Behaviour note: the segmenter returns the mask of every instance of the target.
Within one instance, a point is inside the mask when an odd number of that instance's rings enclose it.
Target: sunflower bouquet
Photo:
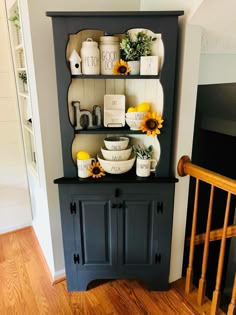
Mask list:
[[[113,74],[118,75],[127,75],[129,74],[131,70],[128,64],[123,60],[122,59],[118,60],[114,65],[113,72]]]

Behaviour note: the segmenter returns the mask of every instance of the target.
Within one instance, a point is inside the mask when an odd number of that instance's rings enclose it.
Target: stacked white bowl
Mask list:
[[[128,126],[129,126],[131,130],[139,130],[142,122],[144,118],[147,114],[147,112],[127,112],[126,115],[126,122]]]
[[[105,171],[106,172],[112,174],[121,174],[129,171],[133,167],[135,160],[135,156],[131,156],[132,148],[129,144],[129,138],[122,136],[112,136],[104,139],[105,147],[102,147],[101,150],[102,156],[100,155],[97,156],[98,160]]]

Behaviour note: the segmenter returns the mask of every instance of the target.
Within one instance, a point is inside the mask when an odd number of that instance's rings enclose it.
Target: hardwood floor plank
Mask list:
[[[150,294],[146,289],[140,282],[133,280],[129,280],[128,282],[125,280],[118,280],[118,282],[114,281],[113,286],[115,290],[123,300],[124,304],[128,306],[128,309],[127,314],[144,314],[142,315],[151,314],[158,314],[159,310],[159,307],[150,299],[149,294]]]
[[[99,301],[103,301],[103,307],[105,311],[105,314],[110,315],[117,315],[119,314],[113,302],[113,299],[108,297],[107,290],[110,290],[108,284],[111,280],[101,282],[98,286],[98,282],[97,284],[97,288],[96,285],[94,288],[89,290],[89,293],[92,289],[93,291]]]
[[[7,314],[27,314],[26,312],[25,303],[25,299],[23,298],[23,294],[21,286],[19,284],[19,277],[17,272],[17,268],[16,264],[14,260],[9,260],[7,261],[1,265],[1,278],[0,276],[1,282],[1,291],[4,302],[6,308]]]
[[[94,281],[89,286],[89,290],[85,292],[68,292],[66,288],[66,281],[52,285],[52,281],[32,228],[28,228],[3,235],[0,235],[0,315],[47,315],[137,315],[185,315],[196,314],[184,304],[184,300],[177,294],[173,288],[165,292],[149,292],[141,282],[134,280],[116,280]]]
[[[184,315],[193,314],[193,315],[197,314],[188,308],[186,306],[181,300],[177,298],[174,291],[170,289],[167,294],[166,292],[157,292],[151,292],[151,294],[158,305],[159,305],[160,309],[160,314],[180,314]]]

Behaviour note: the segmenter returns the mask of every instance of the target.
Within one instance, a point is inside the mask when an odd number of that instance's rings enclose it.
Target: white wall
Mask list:
[[[0,138],[0,234],[9,231],[26,226],[31,225],[31,209],[29,197],[25,160],[23,152],[22,132],[20,128],[18,108],[14,78],[14,75],[11,56],[6,14],[4,0],[0,0],[0,40],[1,44],[0,55]]]
[[[236,54],[216,53],[215,54],[211,53],[205,53],[201,55],[200,63],[199,78],[199,84],[208,84],[227,83],[231,83],[236,82]]]
[[[188,0],[163,0],[159,1],[149,0],[141,0],[141,10],[184,10],[184,16],[180,18],[180,29],[178,65],[179,70],[176,81],[177,89],[177,127],[175,133],[175,150],[174,157],[175,161],[176,177],[180,180],[176,185],[174,205],[174,214],[172,234],[172,239],[171,260],[169,281],[171,282],[180,278],[182,274],[183,253],[184,249],[186,219],[188,195],[189,177],[180,178],[177,173],[177,164],[182,155],[187,155],[191,157],[194,126],[199,68],[201,45],[201,27],[187,25],[187,23],[196,8],[201,4],[201,0],[190,1]]]

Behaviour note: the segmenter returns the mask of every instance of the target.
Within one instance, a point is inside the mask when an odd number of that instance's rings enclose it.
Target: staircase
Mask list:
[[[186,274],[185,285],[185,289],[183,289],[183,279],[179,280],[172,285],[195,310],[201,314],[217,315],[226,313],[219,309],[221,291],[220,291],[225,255],[226,239],[229,238],[236,237],[236,225],[228,225],[229,212],[232,195],[236,195],[236,180],[234,180],[216,173],[192,164],[189,157],[184,156],[179,160],[178,167],[178,172],[180,176],[184,176],[189,175],[196,179],[193,215],[192,222],[191,237],[188,241],[190,249],[189,252],[189,260]],[[206,275],[210,242],[221,239],[220,251],[218,261],[217,273],[216,278],[212,301],[211,301],[205,296],[207,282]],[[212,186],[211,187],[206,228],[206,232],[203,234],[196,235],[197,226],[198,204],[199,185],[200,181],[207,183]],[[223,226],[221,229],[211,230],[212,212],[214,196],[214,188],[216,187],[227,192],[227,200],[225,208],[225,212]],[[204,243],[203,257],[202,263],[201,276],[199,280],[198,288],[194,288],[193,283],[193,266],[195,246],[201,243]],[[228,307],[227,315],[236,315],[236,271],[235,273],[231,301]]]

